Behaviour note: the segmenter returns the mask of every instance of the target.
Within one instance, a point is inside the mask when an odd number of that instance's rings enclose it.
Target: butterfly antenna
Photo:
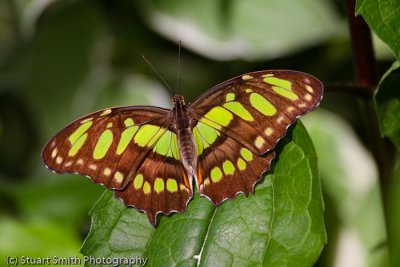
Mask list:
[[[148,64],[148,65],[157,76],[164,84],[171,93],[172,93],[172,89],[171,88],[165,80],[157,70],[143,54],[142,55],[143,60]]]
[[[179,92],[179,81],[181,66],[181,40],[179,40],[178,53],[178,62],[177,69],[176,86],[176,92]]]

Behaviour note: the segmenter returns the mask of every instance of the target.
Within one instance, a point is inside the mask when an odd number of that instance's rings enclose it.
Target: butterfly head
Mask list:
[[[176,108],[181,107],[185,107],[185,103],[184,98],[182,95],[177,94],[176,93],[172,99],[173,107]]]

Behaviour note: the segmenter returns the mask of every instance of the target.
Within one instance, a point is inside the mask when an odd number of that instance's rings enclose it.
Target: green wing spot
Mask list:
[[[149,194],[151,191],[151,187],[149,183],[149,182],[146,181],[144,184],[143,189],[144,194]]]
[[[70,135],[69,140],[72,145],[76,143],[76,142],[79,138],[82,135],[90,128],[93,123],[92,121],[87,121],[81,125]]]
[[[239,158],[237,162],[237,167],[238,165],[239,170],[244,171],[246,169],[246,165],[247,165],[245,161],[241,158]]]
[[[205,118],[206,118],[213,122],[226,127],[227,126],[228,126],[231,121],[233,118],[233,117],[232,113],[231,113],[225,109],[219,106],[217,106],[213,108],[205,114]]]
[[[222,178],[223,175],[221,169],[218,167],[214,167],[212,170],[210,176],[211,174],[211,180],[215,183],[219,182]]]
[[[88,135],[87,133],[86,133],[81,136],[80,137],[73,145],[70,150],[68,154],[68,156],[75,156],[80,149],[83,145]]]
[[[219,130],[223,127],[222,126],[204,117],[202,117],[199,121],[210,126],[215,129]]]
[[[226,96],[226,102],[233,101],[235,98],[235,94],[233,93],[228,93]]]
[[[177,137],[175,133],[172,133],[172,138],[171,143],[172,141],[171,147],[167,154],[167,156],[173,157],[174,158],[178,160],[180,160],[179,152],[178,150]]]
[[[134,138],[134,142],[140,146],[142,147],[149,146],[150,146],[156,142],[161,135],[165,132],[165,129],[162,129],[158,126],[147,124],[148,125],[143,125],[138,131]]]
[[[251,151],[246,148],[242,148],[240,151],[241,156],[247,161],[249,162],[250,161],[253,159],[253,155]]]
[[[277,110],[276,109],[274,105],[272,104],[266,99],[261,95],[257,93],[251,93],[249,99],[251,104],[255,109],[261,113],[266,116],[271,116],[275,114]]]
[[[224,107],[233,113],[238,116],[242,119],[248,121],[254,121],[254,119],[252,116],[244,106],[240,103],[236,101],[235,102],[231,102],[227,103],[224,104]]]
[[[96,159],[101,159],[105,156],[113,141],[113,134],[111,130],[105,130],[101,135],[97,143],[93,152],[93,158]]]
[[[223,164],[223,169],[225,174],[228,175],[233,175],[235,171],[235,168],[232,162],[228,160],[226,160]]]
[[[290,81],[274,77],[267,77],[263,79],[263,81],[271,85],[274,85],[285,89],[291,91],[292,89],[292,83]]]
[[[197,129],[199,134],[199,138],[195,138],[197,139],[206,141],[203,148],[204,149],[208,148],[211,144],[213,144],[218,137],[220,133],[215,129],[199,121],[196,126]],[[196,140],[196,145],[199,141]]]
[[[134,125],[134,122],[132,118],[128,118],[124,120],[124,123],[126,127],[129,127]]]
[[[142,174],[138,174],[138,176],[137,174],[134,180],[134,188],[137,190],[141,188],[143,184],[144,178],[143,180],[143,176]]]
[[[159,193],[163,191],[164,189],[164,180],[161,178],[157,177],[155,180],[154,185],[154,190],[157,192],[155,193]]]
[[[170,131],[166,131],[159,139],[156,144],[153,150],[155,152],[161,155],[168,155],[166,154],[170,151],[171,141],[171,133]]]
[[[178,186],[176,180],[171,178],[168,178],[167,180],[166,187],[169,192],[173,193],[178,191]]]
[[[201,155],[204,149],[203,142],[203,140],[199,133],[197,126],[193,128],[193,135],[196,147],[197,155]],[[198,122],[198,126],[200,123],[202,122]]]
[[[298,98],[298,96],[293,92],[284,88],[275,86],[272,86],[272,89],[277,93],[282,96],[291,100],[297,100]]]
[[[118,146],[116,151],[117,155],[121,155],[125,150],[133,137],[137,131],[139,127],[137,126],[133,126],[126,129],[122,132]]]

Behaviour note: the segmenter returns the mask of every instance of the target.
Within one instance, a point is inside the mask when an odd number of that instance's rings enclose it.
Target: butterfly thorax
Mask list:
[[[195,144],[193,136],[193,130],[192,119],[188,113],[186,104],[185,104],[183,96],[176,94],[173,98],[173,107],[174,125],[175,131],[177,135],[179,151],[180,157],[187,173],[188,177],[196,177],[197,158]]]

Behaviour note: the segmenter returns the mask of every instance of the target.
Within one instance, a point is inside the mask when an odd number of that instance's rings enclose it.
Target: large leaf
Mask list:
[[[378,90],[375,96],[375,100],[377,111],[380,130],[382,136],[389,137],[400,151],[400,92],[399,88],[400,78],[400,62],[395,62],[391,68],[387,72],[383,77],[379,85]]]
[[[105,193],[94,206],[91,212],[92,220],[92,228],[81,250],[82,254],[98,257],[125,257],[140,256],[148,259],[148,266],[245,266],[311,266],[317,259],[326,241],[323,217],[323,206],[315,150],[302,124],[298,122],[295,127],[290,128],[288,135],[277,147],[278,156],[272,170],[256,188],[256,193],[247,198],[241,195],[232,201],[227,201],[216,207],[206,199],[196,195],[190,203],[186,212],[168,217],[163,216],[158,227],[154,228],[150,225],[145,215],[133,209],[127,208],[109,192]]]
[[[356,13],[362,15],[368,24],[379,37],[393,50],[399,60],[400,56],[400,19],[399,21],[400,14],[400,0],[357,0]]]
[[[220,60],[245,59],[263,59],[275,58],[319,43],[338,34],[343,28],[333,7],[329,5],[329,1],[303,0],[292,1],[288,0],[248,0],[226,1],[205,0],[183,1],[154,0],[150,1],[141,1],[147,5],[141,6],[146,13],[150,25],[157,31],[174,41],[182,40],[183,45],[207,57]]]

